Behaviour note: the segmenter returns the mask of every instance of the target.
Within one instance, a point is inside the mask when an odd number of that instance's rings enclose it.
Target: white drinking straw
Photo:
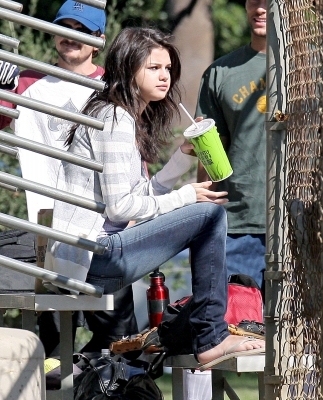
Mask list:
[[[183,110],[195,126],[197,129],[198,127],[198,126],[194,119],[192,117],[187,110],[183,105],[182,103],[179,103],[179,105]]]

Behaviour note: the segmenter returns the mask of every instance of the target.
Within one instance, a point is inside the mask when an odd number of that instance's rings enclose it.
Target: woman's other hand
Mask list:
[[[196,155],[194,151],[194,146],[186,139],[185,139],[184,143],[180,146],[182,153],[193,156],[197,156]],[[199,122],[203,120],[203,117],[198,117],[194,119],[196,120],[194,121]]]
[[[224,191],[218,192],[220,191],[213,191],[208,189],[212,186],[212,181],[205,181],[207,182],[195,183],[191,183],[194,188],[196,192],[197,202],[212,202],[216,204],[224,204],[228,202],[229,200],[223,196],[228,196],[228,192]]]
[[[181,152],[188,155],[195,156],[196,156],[195,151],[194,153],[194,148],[193,144],[191,144],[186,138],[184,142],[180,147],[181,151]]]

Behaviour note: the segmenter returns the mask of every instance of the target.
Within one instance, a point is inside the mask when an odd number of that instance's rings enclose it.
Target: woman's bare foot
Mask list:
[[[265,341],[260,339],[249,340],[245,337],[233,335],[229,335],[218,345],[211,349],[198,355],[198,360],[201,364],[205,364],[217,359],[223,356],[234,352],[235,353],[258,349],[265,349]]]

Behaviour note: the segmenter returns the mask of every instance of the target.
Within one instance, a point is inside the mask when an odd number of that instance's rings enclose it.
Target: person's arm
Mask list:
[[[130,115],[121,108],[117,108],[117,121],[113,124],[113,110],[107,116],[103,133],[98,131],[90,135],[91,145],[96,160],[100,160],[104,165],[104,171],[99,176],[103,201],[106,205],[106,214],[112,222],[138,221],[147,220],[159,215],[196,202],[196,192],[193,186],[189,184],[184,186],[177,190],[172,191],[154,179],[149,180],[142,172],[140,166],[140,157],[136,146],[134,121]],[[172,161],[176,165],[183,157],[194,158],[189,156],[183,155],[179,151]],[[171,178],[167,177],[162,183]]]
[[[5,90],[14,90],[18,87],[19,76],[20,72],[18,66],[14,64],[0,60],[0,89]],[[11,118],[4,115],[0,114],[0,129],[2,129],[10,124]],[[0,100],[0,106],[11,108],[15,108],[14,104],[7,102],[3,100]]]

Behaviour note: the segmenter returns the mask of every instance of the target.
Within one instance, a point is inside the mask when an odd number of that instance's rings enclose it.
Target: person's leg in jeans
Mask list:
[[[145,222],[108,237],[101,241],[107,249],[104,255],[94,254],[88,276],[87,282],[97,285],[104,286],[105,293],[111,293],[138,280],[161,265],[184,249],[189,247],[191,251],[192,289],[194,300],[193,309],[190,320],[195,337],[194,346],[196,354],[203,352],[215,346],[228,336],[227,325],[223,318],[226,309],[227,289],[227,278],[225,264],[226,216],[224,208],[209,202],[190,205],[160,216],[155,219]]]
[[[251,276],[255,280],[262,291],[263,296],[264,298],[264,272],[266,267],[265,260],[265,234],[228,234],[226,245],[226,260],[228,276],[235,274],[243,274]]]
[[[263,276],[265,269],[265,234],[228,234],[226,242],[226,257],[227,273],[228,277],[235,274],[245,274],[251,276],[258,284],[262,291],[263,297],[264,299],[264,281]],[[202,372],[201,375],[193,374],[188,375],[186,370],[183,375],[187,378],[186,382],[187,400],[188,400],[192,397],[196,400],[205,400],[204,391],[208,390],[208,392],[212,392],[212,386],[211,377],[208,371]],[[203,377],[203,386],[199,384]]]

